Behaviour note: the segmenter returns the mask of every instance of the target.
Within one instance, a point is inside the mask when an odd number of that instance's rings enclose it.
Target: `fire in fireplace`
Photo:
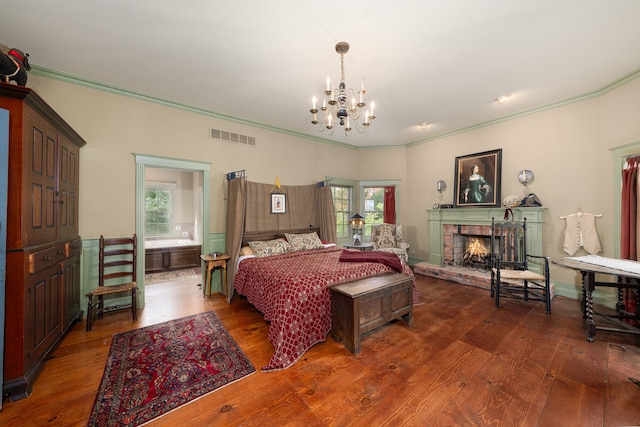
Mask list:
[[[466,267],[473,270],[488,270],[490,267],[490,237],[477,235],[465,234],[456,234],[454,237],[454,245],[453,264]]]
[[[488,239],[484,237],[472,236],[467,236],[468,243],[467,248],[464,252],[462,258],[463,266],[473,269],[481,269],[486,270],[489,268],[490,260],[490,255],[489,250],[485,245]]]

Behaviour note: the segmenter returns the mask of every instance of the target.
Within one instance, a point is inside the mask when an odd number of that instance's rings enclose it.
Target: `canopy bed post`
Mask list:
[[[227,271],[227,283],[226,296],[229,304],[232,300],[234,293],[233,283],[235,278],[237,265],[243,237],[244,231],[246,211],[246,179],[244,176],[236,178],[234,173],[232,179],[228,180],[227,199],[226,231],[225,252],[230,256],[229,263],[230,267]]]

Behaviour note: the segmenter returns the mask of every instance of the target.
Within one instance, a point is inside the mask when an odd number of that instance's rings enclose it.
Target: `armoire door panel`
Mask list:
[[[31,154],[32,152],[31,169],[32,175],[37,176],[37,175],[42,176],[44,173],[44,157],[45,159],[44,151],[45,153],[44,135],[42,131],[34,127],[33,129],[32,146]]]

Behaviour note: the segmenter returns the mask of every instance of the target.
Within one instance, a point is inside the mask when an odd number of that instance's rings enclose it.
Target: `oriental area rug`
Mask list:
[[[89,421],[88,426],[138,426],[169,412],[191,401],[255,372],[255,369],[234,340],[220,323],[213,311],[202,313],[130,331],[113,335],[107,363]]]

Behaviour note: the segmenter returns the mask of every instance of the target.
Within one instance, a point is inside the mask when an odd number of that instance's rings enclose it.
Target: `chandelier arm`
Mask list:
[[[355,122],[355,128],[357,132],[362,134],[366,132],[366,127],[359,124],[359,122]]]

